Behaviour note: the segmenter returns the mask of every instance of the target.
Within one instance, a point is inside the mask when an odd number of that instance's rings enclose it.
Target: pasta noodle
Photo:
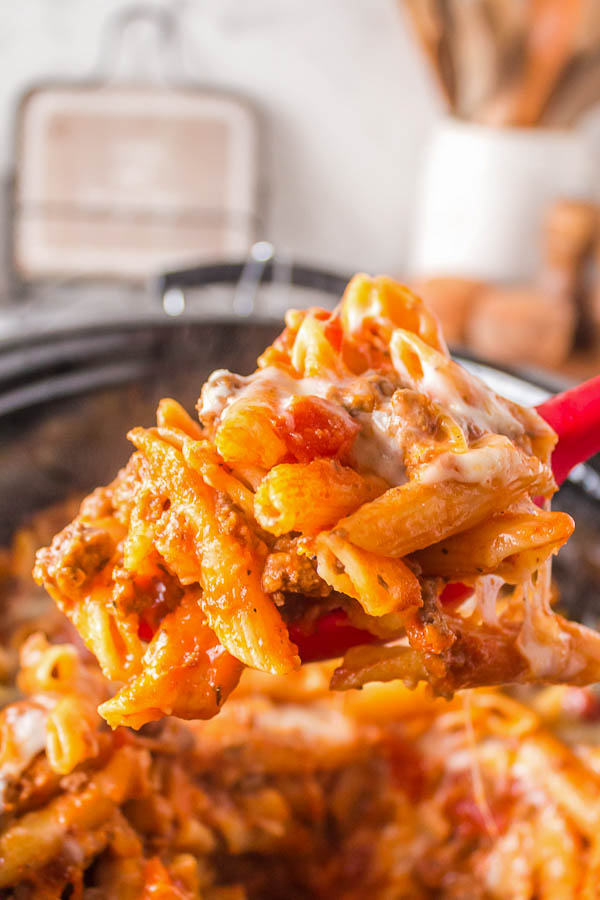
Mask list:
[[[458,895],[502,900],[551,898],[590,899],[597,895],[599,866],[600,772],[595,764],[600,706],[591,689],[551,688],[521,700],[487,688],[445,701],[422,686],[411,691],[398,682],[367,685],[363,691],[337,695],[327,690],[331,665],[310,666],[281,677],[248,670],[220,715],[203,724],[169,719],[142,732],[104,729],[93,705],[109,687],[89,656],[83,658],[73,645],[52,643],[36,632],[22,645],[20,681],[25,697],[0,711],[0,898],[103,898],[119,900],[166,897],[170,900],[244,900],[287,897],[410,898],[452,900]],[[88,709],[85,725],[94,745],[85,757],[53,754],[54,734],[46,725],[54,711]],[[64,739],[75,749],[83,732],[65,718]],[[190,593],[181,604],[198,613]],[[574,741],[560,734],[576,729]],[[372,664],[385,667],[384,655]]]
[[[179,452],[159,439],[158,435],[138,429],[131,433],[131,440],[144,452],[153,478],[165,495],[173,496],[153,527],[156,548],[184,585],[200,581],[202,588],[199,602],[210,625],[223,645],[244,663],[276,673],[288,671],[294,664],[294,649],[288,638],[276,607],[262,589],[260,582],[263,551],[259,541],[253,546],[232,534],[228,534],[218,528],[214,508],[214,501],[208,486],[185,466],[185,461]],[[171,540],[174,529],[177,533],[177,542]],[[175,496],[182,498],[176,505]]]
[[[403,485],[390,489],[378,499],[364,505],[356,512],[337,523],[336,530],[360,547],[389,556],[405,556],[466,530],[484,521],[496,510],[501,509],[528,494],[545,493],[552,489],[552,475],[534,458],[524,458],[506,438],[488,440],[461,454],[452,454],[452,463],[468,467],[474,460],[477,472],[481,471],[478,460],[471,459],[479,453],[493,453],[495,470],[484,480],[464,481],[454,477],[428,479],[416,478]],[[382,522],[386,523],[385,533],[378,525]]]
[[[355,598],[370,616],[383,616],[407,608],[421,606],[421,592],[418,579],[414,573],[402,560],[380,556],[363,550],[333,533],[322,533],[314,541],[317,559],[317,570],[336,590]]]
[[[568,514],[548,512],[530,504],[527,509],[515,508],[493,514],[489,519],[476,527],[462,532],[416,553],[414,557],[425,575],[435,575],[453,578],[457,580],[495,572],[507,582],[517,584],[523,581],[569,538],[575,525]]]
[[[321,614],[343,609],[352,624],[370,632],[336,670],[331,685],[344,690],[375,680],[427,681],[442,696],[467,687],[538,681],[584,684],[600,680],[600,635],[555,614],[550,605],[550,559],[572,534],[573,520],[548,506],[556,486],[549,463],[557,436],[538,414],[500,397],[451,359],[436,319],[419,298],[387,277],[355,276],[336,310],[289,311],[283,333],[260,357],[256,371],[246,377],[218,369],[203,386],[196,421],[173,399],[160,401],[156,428],[135,428],[128,434],[137,451],[113,483],[85,500],[78,515],[37,558],[35,575],[76,627],[108,678],[123,684],[99,709],[110,725],[138,728],[165,715],[207,719],[220,710],[245,665],[279,677],[301,665],[291,634],[308,636]],[[459,601],[448,599],[448,587],[457,581],[466,583]],[[57,748],[63,731],[55,722]]]
[[[296,531],[306,534],[315,534],[332,526],[341,518],[382,493],[386,487],[385,482],[375,476],[364,476],[332,459],[316,459],[308,463],[284,464],[275,466],[262,480],[255,494],[254,505],[256,519],[264,529],[277,536]],[[318,496],[318,504],[312,502]]]
[[[135,728],[168,713],[184,718],[208,718],[216,713],[238,681],[242,670],[241,663],[229,654],[219,643],[214,633],[208,626],[196,592],[189,591],[176,609],[163,620],[162,627],[149,644],[143,662],[143,672],[101,706],[100,711],[110,724],[124,724]]]

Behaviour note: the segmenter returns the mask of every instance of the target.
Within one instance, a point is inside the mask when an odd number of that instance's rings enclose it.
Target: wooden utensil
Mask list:
[[[575,126],[585,112],[600,103],[600,46],[595,52],[575,57],[565,69],[544,111],[542,118],[542,124],[546,127],[571,128]],[[600,22],[600,3],[595,11]]]
[[[514,47],[516,43],[522,39],[526,26],[526,18],[527,12],[526,3],[520,0],[488,0],[483,0],[497,42],[505,58]]]
[[[600,3],[596,0],[401,0],[448,104],[456,115],[488,125],[529,127],[540,124],[570,125],[600,98],[600,76],[596,64],[600,67]]]
[[[453,65],[448,45],[447,26],[447,19],[442,0],[402,0],[401,5],[405,10],[411,25],[430,65],[437,83],[448,105],[452,107],[454,103],[454,78]]]
[[[535,125],[539,121],[563,70],[573,51],[576,36],[580,27],[584,0],[529,0],[525,37],[523,72],[517,73],[509,87],[497,97],[485,115],[485,121],[491,124],[527,127]]]
[[[451,36],[453,51],[455,77],[456,109],[460,116],[466,118],[477,118],[478,112],[492,93],[498,78],[498,47],[485,6],[478,0],[450,0],[449,9],[452,26]]]

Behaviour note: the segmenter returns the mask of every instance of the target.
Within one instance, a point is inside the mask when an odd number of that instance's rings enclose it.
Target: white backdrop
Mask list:
[[[435,91],[394,0],[186,0],[162,0],[163,4],[180,10],[184,27],[186,64],[202,81],[240,91],[260,106],[265,125],[265,162],[268,190],[265,236],[296,258],[348,270],[363,269],[401,274],[405,263],[422,147],[440,111]],[[29,84],[53,77],[83,78],[96,67],[101,34],[111,15],[129,4],[123,0],[1,0],[0,5],[0,168],[9,173],[12,162],[12,119],[15,101]]]

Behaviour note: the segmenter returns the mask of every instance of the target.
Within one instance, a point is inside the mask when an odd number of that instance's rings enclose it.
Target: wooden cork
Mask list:
[[[593,204],[574,200],[559,199],[548,210],[543,231],[543,264],[537,280],[537,286],[550,297],[571,302],[577,318],[575,342],[580,347],[588,347],[594,331],[593,323],[592,298],[590,294],[589,273],[589,258],[598,228],[598,210]]]
[[[593,243],[598,225],[598,210],[594,204],[579,201],[563,199],[555,202],[548,211],[543,230],[543,257],[547,266],[558,267],[569,267],[577,266],[589,251]]]
[[[565,298],[552,298],[542,291],[531,288],[489,288],[480,294],[470,317],[467,329],[467,337],[470,347],[479,354],[494,361],[515,365],[532,365],[544,368],[554,368],[562,364],[568,356],[572,346],[576,317],[573,304]]]

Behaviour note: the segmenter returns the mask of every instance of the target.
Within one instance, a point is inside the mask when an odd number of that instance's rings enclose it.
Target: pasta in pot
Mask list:
[[[334,676],[332,686],[344,689],[375,679],[427,680],[442,695],[466,687],[541,680],[584,684],[600,679],[600,635],[563,620],[550,607],[550,558],[573,532],[569,515],[536,507],[535,498],[549,499],[556,487],[549,464],[556,436],[537,413],[501,398],[450,358],[436,318],[413,293],[387,278],[357,275],[334,312],[317,309],[289,312],[284,332],[260,357],[257,370],[247,377],[217,370],[202,389],[196,422],[173,399],[160,402],[156,428],[134,428],[129,436],[137,451],[113,483],[85,500],[75,521],[38,554],[35,574],[78,630],[107,677],[124,685],[100,709],[109,724],[138,727],[165,714],[207,719],[220,710],[245,665],[277,676],[295,670],[301,663],[288,629],[292,623],[308,630],[319,614],[340,607],[364,618],[373,634],[390,645],[353,648]],[[460,603],[446,603],[446,584],[465,581],[472,596]]]
[[[600,702],[594,688],[562,687],[467,690],[449,699],[436,697],[426,684],[408,690],[400,681],[366,685],[362,691],[329,691],[331,677],[340,688],[388,677],[402,656],[402,677],[415,682],[435,675],[421,648],[441,643],[442,633],[424,634],[409,612],[415,608],[415,583],[433,625],[437,588],[421,576],[414,560],[374,556],[329,531],[306,539],[316,545],[299,554],[299,536],[270,538],[257,524],[251,530],[268,548],[270,579],[297,586],[322,607],[342,604],[356,624],[391,636],[402,627],[413,639],[385,647],[359,648],[333,676],[334,663],[305,665],[298,671],[274,675],[246,668],[222,647],[203,615],[198,585],[172,582],[154,564],[154,546],[138,521],[135,543],[128,524],[135,507],[138,457],[115,485],[95,493],[81,508],[91,520],[109,519],[111,504],[118,504],[120,525],[131,535],[130,558],[148,577],[127,594],[123,572],[112,613],[130,615],[143,604],[148,631],[138,636],[148,664],[116,694],[69,624],[28,576],[33,547],[52,533],[54,514],[17,534],[12,549],[3,554],[0,650],[7,661],[20,646],[19,698],[0,711],[0,898],[27,900],[138,900],[158,896],[178,900],[349,900],[407,898],[414,900],[498,900],[596,897],[600,875]],[[445,611],[446,625],[458,630],[476,608],[479,625],[472,635],[471,677],[498,659],[483,652],[492,640],[516,673],[526,664],[528,634],[520,635],[519,605],[499,575],[479,577],[475,596]],[[108,728],[96,709],[132,724],[159,716],[174,703],[173,712],[194,717],[215,712],[232,691],[220,714],[202,722],[164,718],[140,729]],[[352,597],[327,588],[310,564],[312,551],[357,597],[366,593],[361,578],[370,577],[368,612]],[[110,545],[105,536],[88,535],[82,573],[101,564]],[[400,612],[383,612],[388,595],[376,578],[402,586]],[[218,516],[238,538],[247,522],[227,503]],[[216,484],[215,457],[196,445],[196,472],[205,467]],[[563,640],[562,655],[539,655],[535,664],[573,664]],[[175,424],[158,423],[171,446],[184,447],[184,438],[168,432]],[[82,551],[70,530],[65,543],[73,562]],[[536,516],[525,500],[514,511]],[[251,481],[246,480],[239,499],[246,503]],[[155,596],[154,618],[148,613],[147,596]],[[63,572],[66,586],[83,577]],[[2,672],[7,693],[14,675]],[[530,605],[531,629],[540,611]],[[518,606],[509,630],[511,600]]]
[[[458,896],[495,900],[534,899],[542,897],[595,898],[600,870],[600,784],[597,733],[598,701],[589,689],[549,688],[522,700],[489,689],[470,691],[447,702],[424,689],[409,690],[401,684],[369,685],[363,692],[335,694],[327,690],[332,665],[314,664],[282,677],[247,671],[221,714],[207,723],[166,720],[149,730],[106,729],[93,706],[109,687],[94,664],[68,644],[51,644],[38,632],[22,645],[20,682],[26,696],[0,712],[0,897],[138,900],[158,896],[181,900],[275,900],[311,898],[454,900]],[[85,718],[83,731],[72,720],[64,732],[64,753],[55,756],[51,715],[65,705]],[[77,755],[84,735],[88,740],[85,754]]]

